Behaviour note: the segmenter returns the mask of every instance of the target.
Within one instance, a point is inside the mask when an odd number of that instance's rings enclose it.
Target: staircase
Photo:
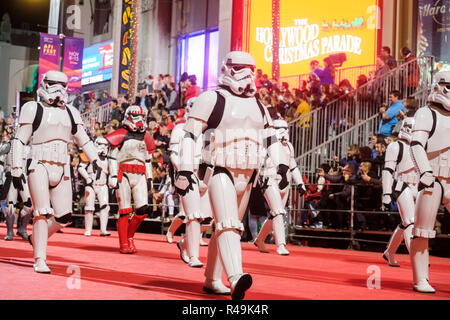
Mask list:
[[[380,119],[379,108],[384,104],[389,105],[389,92],[393,90],[400,90],[405,96],[411,96],[418,100],[420,106],[425,106],[432,80],[434,61],[434,56],[423,56],[402,65],[373,81],[369,82],[352,92],[328,104],[324,107],[313,111],[289,123],[290,137],[296,153],[296,160],[304,174],[310,179],[314,176],[316,169],[324,162],[329,162],[335,156],[342,158],[347,156],[347,147],[351,144],[357,144],[361,146],[368,145],[372,135],[377,133]],[[408,73],[410,78],[416,75],[419,81],[416,88],[408,88]],[[414,64],[418,65],[421,70],[414,68]]]

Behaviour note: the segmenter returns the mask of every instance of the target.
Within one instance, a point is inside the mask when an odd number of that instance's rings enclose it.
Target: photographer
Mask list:
[[[355,210],[360,211],[376,211],[379,207],[379,200],[381,197],[381,181],[374,171],[371,170],[372,166],[371,162],[367,161],[361,163],[360,168],[356,176],[355,201]],[[357,231],[362,231],[367,229],[367,222],[366,215],[361,213],[356,213],[355,218],[356,222],[355,226]],[[369,219],[371,219],[369,215]]]
[[[382,118],[379,129],[378,133],[383,135],[387,137],[391,136],[393,128],[395,127],[398,122],[397,114],[398,116],[400,111],[406,114],[407,112],[405,107],[400,99],[402,94],[396,90],[390,92],[389,97],[389,101],[392,103],[388,109],[384,104],[379,110],[380,114]]]
[[[326,192],[322,192],[322,196],[319,205],[319,209],[350,210],[350,198],[352,185],[354,185],[356,181],[355,173],[356,169],[354,164],[348,162],[342,170],[342,173],[339,172],[334,175],[328,174],[321,168],[318,176],[322,176],[332,184],[339,184],[336,186],[331,186]],[[331,227],[335,229],[341,229],[348,226],[348,218],[344,212],[333,212],[330,216]],[[343,183],[343,187],[339,186]]]

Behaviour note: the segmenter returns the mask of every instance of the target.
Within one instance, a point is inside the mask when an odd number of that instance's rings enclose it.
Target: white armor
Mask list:
[[[199,249],[201,237],[201,220],[212,217],[211,208],[209,202],[209,197],[207,191],[207,187],[204,182],[197,177],[201,194],[200,202],[195,210],[188,211],[183,208],[182,201],[180,201],[180,212],[177,217],[185,217],[186,227],[186,232],[184,236],[177,245],[180,247],[182,260],[187,263],[190,267],[201,267],[204,265],[199,260]],[[169,146],[170,158],[172,164],[175,172],[179,170],[180,166],[180,161],[179,154],[180,144],[185,134],[184,127],[185,123],[180,123],[175,126],[172,132]],[[202,155],[203,135],[202,135],[195,141],[194,166],[194,173],[197,175]],[[169,239],[176,230],[175,227],[179,226],[179,222],[175,221],[174,226],[169,228]]]
[[[119,204],[119,217],[118,226],[120,249],[120,253],[131,254],[137,252],[134,242],[134,235],[138,227],[148,215],[148,190],[152,188],[152,178],[151,155],[154,150],[154,142],[152,137],[146,130],[146,110],[138,106],[130,106],[126,111],[123,123],[124,127],[109,134],[105,137],[111,145],[109,169],[110,173],[109,186],[115,189],[118,184],[118,189],[116,193]],[[135,213],[129,223],[129,216],[132,212],[131,199],[133,199],[135,209]]]
[[[204,152],[203,159],[212,165],[236,169],[258,169],[262,167],[265,157],[265,152],[263,144],[264,136],[264,131],[256,129],[259,123],[263,123],[264,120],[255,99],[248,99],[246,107],[242,107],[241,102],[247,98],[238,97],[223,89],[219,89],[218,92],[225,97],[225,105],[222,120],[210,137],[210,152]],[[195,118],[207,121],[212,111],[206,108],[194,108],[191,113],[193,118]],[[215,106],[216,92],[204,92],[197,100],[203,103],[208,103],[211,108]]]
[[[449,109],[450,99],[448,90],[450,86],[450,72],[438,72],[434,78],[434,84],[428,100],[429,106],[421,108],[415,113],[415,124],[413,130],[411,147],[412,155],[416,169],[420,175],[419,186],[419,192],[416,203],[415,220],[410,255],[413,268],[414,290],[421,292],[436,292],[428,283],[428,265],[429,261],[428,246],[428,239],[435,237],[434,227],[437,213],[441,202],[450,211],[450,113]]]
[[[18,122],[19,126],[13,144],[13,164],[12,168],[13,184],[20,185],[24,179],[26,169],[29,173],[28,180],[33,208],[33,232],[31,239],[33,245],[35,261],[34,268],[36,272],[50,273],[50,270],[46,264],[47,239],[59,229],[70,224],[72,208],[72,192],[69,157],[67,150],[67,145],[73,139],[77,145],[81,148],[91,162],[96,162],[98,158],[97,151],[84,130],[83,122],[78,111],[73,107],[62,103],[63,99],[55,99],[52,105],[47,102],[28,102],[22,106]],[[22,156],[23,147],[31,140],[31,161],[28,167],[24,168]],[[54,91],[48,92],[42,84],[38,95],[45,100],[46,94],[53,94]],[[55,75],[56,71],[51,71],[52,78],[44,76],[44,79],[64,79],[64,74]]]
[[[269,156],[267,157],[263,168],[263,178],[267,187],[265,190],[264,195],[269,206],[272,217],[268,218],[264,223],[254,243],[259,248],[260,252],[269,253],[264,244],[264,242],[269,232],[273,229],[277,246],[277,253],[281,255],[289,255],[289,251],[285,248],[286,242],[283,215],[287,214],[285,209],[287,202],[292,181],[303,194],[306,189],[301,174],[294,157],[295,155],[293,147],[289,140],[288,124],[283,120],[275,120],[273,124],[276,131],[278,140],[281,141],[283,150],[287,159],[289,159],[289,170],[287,173],[287,179],[289,183],[284,189],[280,190],[278,188],[281,178],[277,173],[276,166]]]
[[[107,226],[109,213],[109,201],[107,181],[108,175],[108,164],[109,162],[106,156],[108,152],[108,141],[102,137],[97,137],[94,142],[99,154],[99,159],[97,164],[101,169],[94,173],[93,167],[90,163],[80,162],[78,169],[79,174],[84,178],[86,184],[85,187],[85,236],[91,236],[93,221],[93,216],[95,208],[95,200],[97,197],[100,207],[99,212],[101,236],[108,236],[111,234],[106,230]]]
[[[240,239],[244,229],[241,221],[245,213],[252,186],[256,181],[258,172],[265,157],[263,141],[267,141],[267,150],[285,180],[288,162],[281,150],[281,145],[276,138],[266,107],[258,104],[250,91],[254,81],[249,71],[249,79],[252,85],[247,86],[242,96],[237,96],[232,84],[219,81],[221,88],[218,92],[210,91],[202,93],[196,100],[190,113],[184,129],[187,133],[181,144],[180,153],[181,163],[175,184],[180,194],[186,211],[195,210],[200,202],[199,190],[194,171],[195,140],[204,132],[206,143],[210,142],[210,156],[202,159],[214,166],[214,172],[208,183],[208,190],[215,223],[215,230],[212,235],[209,245],[204,287],[205,291],[217,293],[225,292],[220,284],[222,263],[231,287],[230,292],[233,300],[243,299],[252,282],[251,276],[243,272]],[[232,62],[225,59],[226,68],[233,67]],[[222,76],[227,76],[227,71],[222,68]]]
[[[25,180],[22,185],[22,190],[17,190],[12,183],[9,185],[9,189],[7,192],[7,198],[6,198],[8,206],[6,210],[7,210],[5,215],[7,228],[7,234],[4,240],[13,240],[14,233],[13,228],[14,221],[16,216],[16,207],[19,193],[24,205],[23,210],[23,214],[21,222],[17,232],[17,235],[21,236],[24,240],[28,240],[27,230],[26,230],[28,223],[31,218],[32,214],[32,205],[28,186],[27,182],[27,178],[25,176]],[[10,175],[12,165],[13,153],[13,148],[11,148],[9,152],[6,156],[6,172]],[[30,155],[30,147],[28,146],[24,146],[22,156],[22,163],[24,167]]]
[[[384,205],[390,204],[393,199],[397,201],[399,211],[402,222],[394,231],[383,254],[383,258],[387,261],[390,266],[398,267],[399,265],[395,259],[395,254],[404,237],[406,246],[409,252],[414,220],[415,200],[417,196],[417,187],[419,180],[419,176],[415,170],[413,161],[411,155],[409,141],[410,143],[413,120],[412,118],[404,119],[399,135],[399,140],[388,145],[385,156],[385,165],[382,173],[383,201]]]

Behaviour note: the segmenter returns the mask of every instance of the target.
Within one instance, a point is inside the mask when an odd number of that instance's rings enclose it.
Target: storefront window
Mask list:
[[[203,90],[215,87],[217,83],[218,55],[219,38],[218,37],[218,29],[215,28],[179,37],[179,66],[178,79],[185,71],[190,75],[195,75],[197,79],[197,85]]]

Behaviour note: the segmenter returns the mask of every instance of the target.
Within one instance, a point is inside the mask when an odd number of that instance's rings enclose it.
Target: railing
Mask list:
[[[381,191],[379,195],[379,206],[371,208],[363,208],[366,210],[361,210],[362,206],[357,204],[360,200],[357,191],[358,184],[351,185],[351,192],[346,209],[336,209],[324,208],[317,205],[313,209],[320,212],[321,217],[319,216],[322,221],[326,220],[323,214],[326,213],[329,217],[336,218],[336,215],[345,215],[342,219],[345,225],[340,228],[327,228],[327,226],[313,228],[326,231],[346,233],[346,237],[333,237],[329,235],[302,235],[296,234],[296,231],[303,230],[314,230],[311,228],[302,226],[302,212],[307,218],[311,217],[312,210],[311,207],[305,208],[304,198],[299,198],[297,189],[291,189],[290,200],[288,208],[289,215],[288,220],[288,225],[290,228],[289,237],[291,240],[296,238],[311,239],[317,239],[340,240],[349,241],[349,248],[354,248],[360,242],[368,242],[384,244],[388,242],[370,239],[365,239],[357,236],[363,234],[380,234],[384,233],[371,224],[375,221],[378,223],[380,219],[384,220],[384,223],[391,224],[386,227],[395,227],[395,225],[400,219],[398,211],[381,211]],[[356,221],[359,214],[359,220],[367,221],[363,229],[361,224]],[[437,233],[437,237],[449,237],[449,235]],[[329,186],[343,186],[343,184],[326,184]],[[390,234],[393,230],[386,230],[385,233]],[[444,212],[438,212],[438,216],[444,215]]]
[[[99,122],[100,123],[107,122],[109,121],[110,113],[112,108],[110,102],[100,106],[94,110],[92,110],[89,112],[85,112],[81,113],[81,117],[83,121],[85,128],[89,130],[93,130],[95,123]]]
[[[382,105],[389,105],[389,93],[394,90],[398,90],[405,96],[413,96],[418,100],[420,106],[424,106],[432,80],[434,60],[434,56],[421,56],[416,60],[410,61],[383,75],[378,76],[375,80],[368,82],[355,90],[341,97],[294,120],[289,123],[290,138],[295,150],[297,158],[329,140],[334,134],[338,134],[355,125],[377,114]]]
[[[371,72],[375,71],[376,65],[366,65],[364,66],[360,66],[345,68],[340,68],[336,70],[335,75],[335,83],[338,84],[343,80],[346,79],[353,85],[351,86],[356,86],[356,83],[359,76],[363,74],[368,76]],[[307,74],[302,74],[298,76],[292,76],[280,77],[281,82],[286,82],[290,84],[290,88],[298,88],[300,84],[300,81],[308,81],[309,73],[305,73]]]
[[[311,182],[315,175],[315,170],[319,168],[320,164],[332,162],[335,155],[336,156],[341,159],[347,157],[347,149],[349,145],[356,144],[361,146],[368,145],[369,141],[373,134],[378,128],[380,119],[377,113],[368,119],[350,127],[350,125],[342,122],[332,124],[327,128],[327,131],[322,133],[327,135],[326,142],[312,148],[308,151],[299,156],[296,160],[300,170]],[[311,128],[305,128],[303,133],[301,143],[307,143],[306,139],[308,136],[307,130]]]

